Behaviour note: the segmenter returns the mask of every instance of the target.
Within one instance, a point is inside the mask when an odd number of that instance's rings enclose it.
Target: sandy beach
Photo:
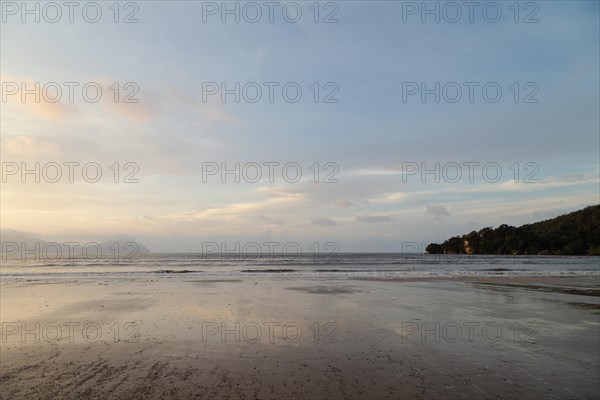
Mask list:
[[[157,278],[90,278],[66,280],[4,279],[2,286],[2,335],[0,383],[3,399],[106,398],[133,399],[190,398],[331,399],[420,398],[541,399],[597,398],[600,392],[598,359],[600,304],[597,278],[545,278],[367,279],[330,278],[300,279],[274,275],[227,279],[189,278],[183,274]]]

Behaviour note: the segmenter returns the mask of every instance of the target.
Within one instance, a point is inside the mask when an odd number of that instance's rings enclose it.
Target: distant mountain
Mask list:
[[[531,255],[600,255],[600,205],[596,205],[551,219],[518,227],[509,226],[504,224],[495,229],[489,227],[460,236],[453,237],[440,244],[432,243],[427,246],[426,251],[432,254],[501,254],[512,255],[516,254]]]
[[[41,239],[37,239],[32,235],[28,233],[10,229],[0,229],[0,243],[25,243],[26,248],[35,248],[37,242],[42,246],[47,243]],[[0,252],[4,252],[4,245],[1,246]]]
[[[115,248],[115,243],[117,243],[121,252],[124,254],[147,254],[151,253],[149,249],[145,247],[142,243],[134,241],[118,240],[110,240],[98,244],[102,250],[102,254],[113,254]]]
[[[66,257],[70,254],[76,257],[81,257],[87,255],[87,258],[95,258],[98,254],[110,258],[118,256],[120,258],[129,257],[138,254],[150,254],[150,250],[141,243],[121,237],[117,239],[103,242],[73,241],[45,241],[25,232],[9,229],[2,229],[0,232],[0,254],[5,254],[15,256],[20,256],[23,254],[32,254],[33,258],[33,252],[38,252],[42,258],[48,256],[54,256],[59,253]]]

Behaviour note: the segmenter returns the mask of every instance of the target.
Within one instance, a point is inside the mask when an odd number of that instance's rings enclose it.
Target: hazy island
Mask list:
[[[431,254],[476,254],[525,255],[600,255],[600,205],[596,205],[551,219],[518,227],[511,226],[504,224],[495,229],[488,227],[460,236],[452,237],[441,244],[431,243],[426,247],[426,251]]]
[[[139,254],[150,254],[151,252],[146,246],[130,237],[126,235],[117,235],[109,240],[96,242],[83,240],[57,241],[49,241],[43,240],[30,233],[11,229],[0,229],[0,253],[5,257],[18,257],[36,259],[54,257],[58,254],[62,257],[68,258],[72,256],[88,258],[105,257],[113,258],[117,256],[124,258],[130,257]]]

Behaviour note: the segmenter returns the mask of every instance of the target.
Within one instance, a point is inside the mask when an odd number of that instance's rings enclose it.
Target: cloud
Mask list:
[[[19,107],[27,113],[33,116],[40,117],[51,120],[59,120],[79,114],[76,104],[65,103],[63,100],[68,98],[68,93],[62,93],[68,89],[64,88],[59,88],[61,94],[57,90],[57,86],[54,82],[50,84],[44,84],[27,77],[20,77],[6,74],[0,76],[0,81],[2,81],[2,103]]]
[[[357,215],[356,220],[360,222],[370,223],[374,223],[389,222],[393,220],[389,217],[385,216],[358,216]]]
[[[344,199],[338,199],[333,203],[338,207],[345,208],[350,207],[354,205],[354,203],[348,200]]]
[[[16,136],[5,137],[2,141],[2,148],[7,154],[14,155],[39,155],[43,154],[48,155],[54,155],[58,154],[58,147],[45,141],[41,141],[26,135],[20,135]]]
[[[403,173],[401,169],[388,168],[382,167],[370,167],[368,168],[364,168],[352,169],[347,172],[346,176],[389,176],[400,175]]]
[[[283,222],[281,221],[270,218],[263,215],[259,215],[258,218],[260,220],[268,224],[277,225],[283,225]]]
[[[273,198],[291,198],[296,197],[304,195],[298,191],[300,188],[287,187],[271,185],[267,185],[265,186],[261,186],[256,189],[256,193],[262,194],[268,197]]]
[[[327,218],[319,218],[311,220],[313,221],[310,222],[315,225],[328,226],[332,226],[337,225],[337,221],[336,223],[334,220]]]
[[[137,103],[133,103],[115,102],[111,100],[102,100],[102,104],[105,108],[106,111],[115,116],[122,117],[135,122],[148,122],[157,115],[157,114],[152,105],[139,102]]]
[[[160,98],[159,93],[144,92],[135,82],[118,82],[119,86],[115,86],[115,79],[93,79],[86,83],[80,82],[73,86],[68,86],[54,82],[47,83],[35,80],[33,78],[9,75],[1,75],[0,79],[8,92],[3,95],[3,103],[16,106],[31,116],[54,121],[70,121],[75,117],[82,117],[84,113],[89,114],[91,110],[101,108],[112,117],[121,117],[136,122],[147,122],[156,117],[158,113],[155,99]],[[83,89],[87,83],[99,91]],[[89,96],[90,100],[86,100],[85,96]],[[23,95],[25,89],[28,94]]]
[[[61,102],[53,103],[45,101],[40,101],[39,103],[33,102],[28,101],[26,104],[31,107],[31,111],[38,116],[46,119],[53,120],[60,120],[68,118],[66,117],[71,117],[79,113],[76,107],[72,105],[66,104]]]
[[[70,116],[71,118],[79,113],[76,105],[63,101],[64,98],[68,98],[68,94],[57,92],[56,85],[44,85],[30,78],[17,77],[10,75],[1,75],[0,80],[3,86],[3,95],[2,102],[8,105],[15,105],[23,110],[27,113],[32,116],[40,117],[47,120],[63,120]],[[65,91],[61,87],[60,91]]]
[[[184,212],[180,212],[164,216],[165,219],[173,221],[217,221],[221,223],[228,221],[241,221],[249,217],[254,220],[256,214],[263,215],[262,213],[271,213],[280,210],[286,210],[293,206],[297,207],[302,200],[302,196],[289,196],[287,197],[277,197],[260,200],[235,203],[221,206],[211,206]]]
[[[440,205],[438,206],[427,206],[426,209],[426,213],[432,215],[436,220],[440,220],[444,217],[452,215],[451,214],[444,206]]]
[[[392,193],[388,193],[376,200],[383,203],[397,203],[405,201],[409,196],[407,193],[401,192],[396,192]]]

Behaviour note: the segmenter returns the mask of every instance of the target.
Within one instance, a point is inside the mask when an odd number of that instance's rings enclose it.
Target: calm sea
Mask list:
[[[94,259],[65,259],[23,260],[19,258],[3,257],[0,266],[0,278],[5,279],[26,279],[128,276],[137,277],[178,275],[185,274],[192,276],[250,276],[265,275],[315,277],[357,276],[366,277],[439,277],[513,275],[528,276],[596,276],[600,277],[600,257],[516,256],[487,256],[411,254],[391,253],[350,253],[325,256],[304,255],[297,257],[276,255],[244,256],[236,254],[208,255],[196,254],[147,254],[119,260],[110,258]]]

